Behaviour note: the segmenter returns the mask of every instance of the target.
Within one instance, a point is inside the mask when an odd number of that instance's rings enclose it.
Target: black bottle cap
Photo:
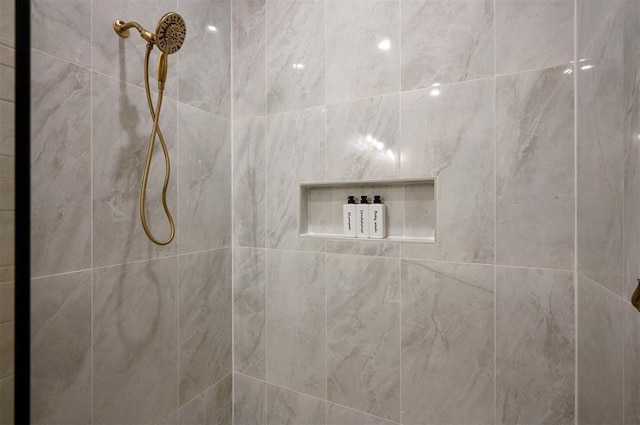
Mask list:
[[[354,204],[356,203],[355,200],[355,196],[348,196],[348,202],[346,203],[350,204]]]
[[[360,203],[363,204],[367,204],[368,202],[367,197],[368,196],[364,195],[360,197],[362,198],[361,199]]]
[[[381,201],[381,196],[379,195],[374,195],[374,199],[373,203],[375,204],[379,204],[383,203]]]

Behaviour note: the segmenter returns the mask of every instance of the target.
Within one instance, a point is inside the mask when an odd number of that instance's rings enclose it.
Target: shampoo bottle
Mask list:
[[[356,209],[355,196],[348,196],[347,204],[343,204],[343,229],[345,237],[356,237]]]
[[[356,213],[356,221],[357,225],[356,232],[356,238],[369,238],[369,206],[367,196],[361,196],[360,204],[357,204]]]
[[[375,194],[373,203],[369,207],[369,223],[370,221],[369,229],[371,238],[376,238],[381,239],[386,237],[386,231],[385,224],[386,220],[385,215],[385,205],[381,201],[381,197]]]

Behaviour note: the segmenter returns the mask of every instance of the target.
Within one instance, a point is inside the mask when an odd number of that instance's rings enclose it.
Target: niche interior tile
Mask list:
[[[327,399],[381,417],[399,421],[400,417],[400,302],[399,261],[395,259],[337,255],[327,255]]]
[[[235,371],[260,379],[265,379],[266,357],[266,259],[266,250],[251,249],[235,247],[234,252],[234,351],[235,358],[234,363]]]
[[[267,381],[318,397],[326,398],[326,358],[325,343],[326,325],[325,302],[325,255],[305,252],[269,250],[268,254],[267,285],[268,290],[267,297]]]
[[[400,125],[399,94],[328,106],[327,111],[326,147],[327,164],[326,177],[330,180],[347,180],[391,178],[399,177],[399,135]]]
[[[227,118],[231,118],[231,43],[230,0],[180,0],[178,10],[185,20],[187,26],[186,39],[179,53],[178,100],[192,106]],[[175,60],[172,56],[169,60]]]
[[[493,141],[494,127],[494,88],[492,79],[486,79],[403,93],[401,98],[402,112],[401,173],[403,177],[420,178],[437,177],[437,245],[415,244],[403,244],[402,256],[408,258],[485,263],[493,263],[494,237]]]
[[[249,425],[266,425],[266,383],[238,374],[234,374],[234,421],[236,424]]]
[[[210,424],[223,425],[232,425],[233,394],[232,393],[232,375],[230,374],[224,378],[201,394],[193,399],[179,410],[179,420],[181,425],[206,425]]]
[[[284,424],[291,425],[295,424],[316,425],[326,425],[326,402],[319,399],[306,396],[302,394],[271,385],[267,385],[267,423],[272,424]]]
[[[39,52],[32,50],[32,91],[31,102],[32,116],[31,171],[32,178],[31,191],[32,206],[31,233],[32,261],[31,268],[34,277],[89,268],[91,263],[91,77],[88,70]]]
[[[497,422],[504,424],[522,424],[541,423],[570,424],[574,423],[575,318],[573,273],[568,271],[508,268],[498,267],[496,274],[496,308]]]
[[[636,360],[640,358],[640,313],[630,304],[624,303],[624,366],[625,370],[624,379],[624,424],[635,424],[640,423],[640,396],[640,363]]]
[[[15,155],[15,130],[14,126],[15,120],[15,105],[11,102],[0,100],[0,155],[13,156]]]
[[[392,425],[393,423],[378,417],[373,416],[351,409],[331,403],[327,403],[327,425],[342,425],[346,424],[353,425]]]
[[[298,238],[297,216],[299,183],[303,181],[317,181],[325,179],[325,142],[324,135],[325,117],[324,108],[310,108],[268,116],[267,147],[267,244],[269,248],[288,249],[299,249],[311,251],[324,251],[324,241]]]
[[[492,76],[494,63],[494,12],[493,1],[487,0],[453,1],[433,0],[403,0],[401,4],[402,28],[402,90],[407,90],[428,87],[434,84],[444,84]]]
[[[0,0],[0,43],[8,46],[13,47],[15,43],[15,0]]]
[[[251,119],[234,121],[233,144],[233,195],[234,215],[233,219],[234,229],[234,245],[238,246],[259,247],[265,247],[266,229],[265,193],[266,187],[266,120],[263,116]]]
[[[215,250],[180,256],[179,277],[179,328],[180,350],[180,405],[199,394],[232,371],[232,320],[231,316],[232,288],[232,248]]]
[[[87,67],[91,66],[91,2],[86,0],[34,0],[31,5],[31,33],[32,47],[46,52],[71,62]],[[115,16],[112,20],[118,19]]]
[[[74,273],[35,279],[31,283],[31,419],[37,424],[91,424],[92,412],[91,340],[92,336],[91,321],[91,270]]]
[[[578,315],[577,319],[578,351],[578,386],[576,390],[578,394],[578,422],[587,424],[619,424],[623,422],[623,340],[624,336],[623,325],[623,301],[596,283],[580,274],[578,278]]]
[[[494,423],[494,382],[493,378],[494,346],[494,312],[493,267],[487,266],[438,263],[405,260],[402,264],[402,393],[403,423],[420,424],[459,424],[464,423],[485,424]]]
[[[152,125],[143,90],[125,83],[94,73],[93,84],[93,242],[94,266],[103,266],[175,254],[177,250],[175,241],[164,247],[157,246],[148,239],[140,223],[139,200],[141,183]],[[169,225],[162,207],[161,196],[166,164],[157,139],[150,171],[147,190],[147,219],[153,234],[161,240],[169,235]],[[160,125],[165,138],[174,170],[171,174],[167,195],[169,209],[175,218],[177,212],[176,191],[176,125],[176,102],[167,99],[163,104],[162,115],[167,118]]]
[[[541,0],[537,1],[521,0],[496,0],[495,13],[496,73],[503,74],[550,67],[570,62],[573,58],[574,10],[574,2],[570,0]]]
[[[184,253],[224,247],[231,245],[231,130],[229,121],[179,102],[178,107],[179,146],[178,153],[178,168],[178,236],[180,253]],[[166,114],[166,121],[174,118]]]
[[[127,424],[156,423],[178,407],[178,367],[177,262],[176,257],[103,268],[94,270],[93,301],[93,381],[94,385],[93,402],[93,419],[96,424]]]
[[[400,53],[399,44],[400,8],[398,0],[357,0],[353,1],[335,0],[327,0],[327,103],[334,103],[397,92],[400,86]]]
[[[496,225],[497,263],[503,265],[566,269],[573,269],[574,235],[574,132],[573,75],[565,73],[566,66],[499,77],[496,82],[496,156]]]

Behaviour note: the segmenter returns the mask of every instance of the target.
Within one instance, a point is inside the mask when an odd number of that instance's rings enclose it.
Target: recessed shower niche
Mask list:
[[[434,244],[436,240],[437,214],[436,179],[424,179],[363,180],[355,181],[305,182],[299,183],[299,207],[298,222],[299,236],[303,238],[338,239],[425,243]],[[386,207],[386,239],[360,239],[343,236],[343,206],[347,201],[348,196],[354,196],[358,203],[362,195],[366,195],[371,203],[375,195],[380,195],[383,203]]]

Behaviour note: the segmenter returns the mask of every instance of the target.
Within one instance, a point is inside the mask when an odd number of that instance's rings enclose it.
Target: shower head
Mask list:
[[[182,46],[184,42],[186,34],[186,25],[182,16],[174,12],[169,12],[164,15],[157,24],[155,38],[156,44],[163,53],[168,54],[172,54],[177,52]]]

